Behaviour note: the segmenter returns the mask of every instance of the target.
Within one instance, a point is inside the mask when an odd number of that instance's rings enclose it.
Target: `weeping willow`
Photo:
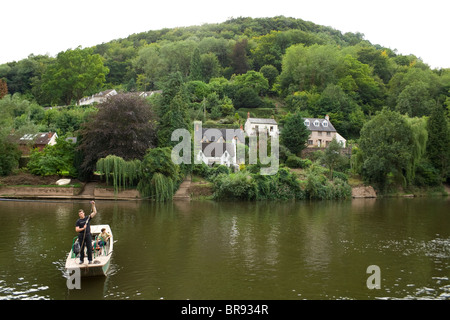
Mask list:
[[[410,151],[411,155],[411,159],[406,168],[406,178],[408,184],[414,179],[417,166],[421,159],[425,154],[428,137],[428,133],[426,128],[427,122],[425,118],[411,118],[404,116],[411,129],[412,133],[412,143]]]
[[[142,165],[140,160],[134,160],[126,161],[122,158],[114,155],[108,155],[107,157],[99,159],[96,165],[97,170],[103,175],[105,176],[106,183],[109,185],[112,177],[112,182],[114,189],[116,195],[121,189],[125,189],[130,186],[136,185],[142,175]]]
[[[174,191],[174,184],[173,180],[169,177],[167,177],[161,173],[155,172],[150,179],[146,178],[141,179],[138,185],[138,189],[140,193],[146,197],[152,197],[155,201],[162,202],[167,201],[172,199]]]

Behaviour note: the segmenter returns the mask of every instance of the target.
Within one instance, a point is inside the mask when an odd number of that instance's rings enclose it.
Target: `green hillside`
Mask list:
[[[273,117],[282,125],[292,114],[299,113],[304,117],[323,117],[327,114],[338,132],[348,140],[359,143],[367,140],[371,133],[368,125],[377,115],[385,120],[394,115],[401,115],[397,125],[407,125],[412,135],[407,144],[418,147],[405,151],[410,155],[394,168],[388,166],[380,171],[366,161],[370,144],[362,143],[362,151],[354,156],[352,169],[371,181],[373,175],[382,175],[384,180],[413,182],[418,167],[424,184],[438,176],[445,180],[448,175],[448,110],[450,103],[450,69],[433,70],[414,55],[401,55],[379,44],[373,44],[360,33],[347,33],[299,19],[280,16],[269,18],[250,18],[242,17],[215,24],[146,31],[87,48],[68,49],[55,57],[31,55],[25,59],[0,65],[0,110],[4,116],[1,121],[3,137],[9,132],[56,131],[61,135],[78,135],[85,122],[97,114],[96,106],[76,106],[80,98],[111,88],[124,93],[162,90],[163,94],[156,94],[147,100],[153,113],[155,136],[152,147],[170,146],[168,135],[176,126],[191,128],[193,120],[201,120],[208,126],[238,128],[249,113],[255,117]],[[433,113],[445,121],[430,127],[429,120]],[[59,109],[47,109],[51,106],[67,106]],[[429,151],[434,154],[432,159],[425,156]],[[397,147],[390,152],[401,150]]]

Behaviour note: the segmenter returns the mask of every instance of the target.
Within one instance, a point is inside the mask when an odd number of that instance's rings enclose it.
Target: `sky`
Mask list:
[[[329,26],[342,32],[359,32],[365,35],[364,39],[394,50],[399,54],[413,54],[421,59],[432,68],[450,68],[450,43],[449,38],[450,24],[448,19],[450,0],[308,0],[175,0],[120,0],[15,0],[3,3],[0,7],[0,64],[26,58],[31,54],[37,55],[44,54],[55,56],[60,52],[80,46],[89,47],[145,31],[223,22],[231,18],[244,17],[272,17],[281,15],[313,22],[320,25]]]

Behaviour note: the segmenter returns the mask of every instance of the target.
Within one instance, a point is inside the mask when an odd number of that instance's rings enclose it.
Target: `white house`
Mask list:
[[[82,98],[79,102],[79,105],[90,105],[94,103],[101,103],[105,101],[106,101],[107,98],[112,96],[117,95],[117,94],[116,90],[112,89],[110,90],[108,90],[95,94],[91,96]]]
[[[245,124],[245,131],[250,137],[250,135],[254,135],[266,129],[269,135],[270,136],[274,136],[279,135],[279,131],[277,121],[276,123],[275,119],[269,118],[250,118],[249,114],[248,112],[248,117]]]
[[[216,164],[220,164],[228,166],[235,166],[239,165],[236,155],[238,144],[243,146],[245,143],[245,133],[240,129],[226,129],[202,128],[201,141],[201,148],[196,155],[197,159],[208,165]],[[194,130],[200,130],[197,126]]]
[[[236,158],[236,142],[227,143],[217,142],[207,142],[200,145],[202,146],[201,150],[197,155],[197,159],[208,165],[218,164],[225,165],[229,167],[237,165]]]

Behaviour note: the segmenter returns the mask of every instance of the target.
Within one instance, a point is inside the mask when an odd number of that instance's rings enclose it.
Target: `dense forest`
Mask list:
[[[147,132],[150,136],[137,152],[113,152],[126,162],[137,159],[142,162],[150,156],[146,149],[171,147],[170,134],[176,127],[192,130],[192,120],[202,120],[206,126],[239,128],[249,113],[256,117],[274,117],[282,126],[298,116],[323,118],[327,113],[336,130],[354,146],[352,158],[338,169],[346,174],[357,174],[380,190],[396,185],[436,186],[450,178],[450,135],[449,126],[450,92],[450,69],[432,69],[415,55],[402,55],[388,48],[373,44],[360,33],[347,33],[299,19],[280,16],[271,18],[237,18],[216,24],[147,31],[87,48],[68,49],[55,57],[31,55],[26,59],[0,65],[0,104],[1,120],[0,145],[4,151],[0,157],[0,175],[10,174],[16,166],[14,148],[6,138],[13,133],[56,131],[62,137],[72,135],[79,136],[79,144],[68,161],[73,161],[73,168],[62,170],[80,178],[93,169],[99,158],[89,156],[95,148],[102,148],[106,143],[95,143],[89,135],[98,137],[107,133],[90,128],[106,119],[108,112],[100,112],[98,106],[78,106],[79,99],[107,89],[125,93],[162,90],[146,100],[144,107],[138,102],[120,100],[112,109],[116,114],[108,118],[111,123],[123,121],[128,116],[120,114],[131,104],[136,103],[135,112],[145,112],[145,124],[134,123],[138,131]],[[281,145],[280,159],[284,164],[290,156],[291,167],[305,166],[298,152]],[[310,164],[311,178],[327,164],[327,156],[325,151],[316,157],[321,165]],[[263,192],[257,182],[243,198],[257,198]],[[314,188],[313,181],[305,180],[299,192]],[[36,169],[43,166],[30,161],[36,173],[45,174],[49,172]],[[245,183],[245,177],[232,176],[236,184]],[[118,137],[114,146],[128,144]],[[181,175],[187,169],[171,167]],[[131,131],[134,126],[124,125],[123,130]],[[216,181],[222,187],[231,181]],[[97,153],[107,158],[107,150]],[[172,177],[173,186],[181,178]],[[265,181],[267,189],[271,182]]]

